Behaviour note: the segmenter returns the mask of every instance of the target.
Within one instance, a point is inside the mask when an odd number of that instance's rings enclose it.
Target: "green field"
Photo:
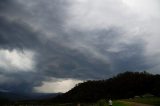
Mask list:
[[[113,100],[113,106],[136,106],[134,105],[138,106],[140,105],[136,103],[149,104],[155,106],[160,106],[160,98],[156,97],[149,97],[145,98],[139,97],[140,98],[129,99],[117,100]],[[103,99],[101,100],[100,100],[95,103],[80,103],[80,106],[108,106],[108,101]],[[64,103],[60,104],[48,103],[49,106],[77,106],[77,103]],[[11,106],[17,106],[18,104],[22,106],[30,106],[30,104],[21,103],[17,103],[17,104]],[[40,106],[45,106],[48,104],[42,103],[41,102]],[[38,103],[36,103],[31,106],[38,106]]]
[[[160,98],[156,97],[150,97],[146,98],[139,98],[129,99],[121,100],[113,101],[113,106],[134,106],[136,102],[137,103],[148,104],[155,106],[160,106]],[[98,101],[97,103],[91,104],[83,104],[80,106],[108,106],[108,105],[107,101],[103,100]]]
[[[81,103],[81,105],[79,106],[109,106],[107,101],[105,100],[99,100],[98,102],[94,103]],[[131,106],[128,102],[120,101],[113,101],[113,106]],[[77,104],[56,104],[58,105],[55,104],[54,106],[77,106]]]
[[[108,106],[108,104],[106,100],[101,100],[96,103],[92,104],[83,104],[80,106]],[[130,106],[129,103],[120,101],[113,101],[113,106]]]
[[[113,106],[130,106],[130,104],[128,103],[123,102],[119,101],[113,101]]]
[[[147,98],[139,98],[124,100],[130,102],[134,102],[141,103],[148,104],[156,106],[160,106],[160,98],[156,97],[151,97]]]
[[[134,106],[136,102],[137,103],[148,104],[155,106],[160,106],[160,98],[156,97],[151,97],[149,98],[138,98],[132,99],[118,100],[114,100],[113,102],[113,106]],[[81,103],[81,105],[79,106],[108,106],[108,102],[105,100],[99,100],[98,102],[94,103]],[[56,106],[78,106],[75,104],[59,104],[57,105],[53,105]]]

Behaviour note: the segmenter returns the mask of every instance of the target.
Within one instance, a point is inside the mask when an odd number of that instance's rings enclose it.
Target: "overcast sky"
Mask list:
[[[44,92],[48,93],[53,92],[65,92],[72,88],[77,83],[90,79],[106,79],[124,71],[142,71],[146,70],[151,73],[156,74],[160,74],[160,29],[160,1],[158,0],[1,0],[0,3],[0,91],[21,92]]]

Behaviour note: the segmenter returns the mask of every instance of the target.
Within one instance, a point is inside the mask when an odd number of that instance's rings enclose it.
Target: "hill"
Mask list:
[[[59,95],[53,99],[52,100],[52,101],[57,102],[94,102],[100,99],[110,98],[115,99],[120,99],[133,98],[134,96],[141,95],[148,93],[152,94],[156,96],[160,96],[160,75],[154,75],[144,72],[126,72],[124,73],[118,74],[117,76],[105,80],[91,81],[87,81],[83,83],[78,84],[72,89],[64,94],[60,95]]]

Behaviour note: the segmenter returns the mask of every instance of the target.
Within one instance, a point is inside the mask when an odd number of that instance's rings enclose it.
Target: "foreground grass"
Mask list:
[[[118,101],[113,101],[113,106],[130,106],[128,102]],[[105,100],[101,100],[96,103],[91,105],[92,106],[109,106],[107,101]],[[87,106],[87,105],[86,104],[86,106]]]
[[[130,104],[128,103],[123,102],[119,101],[113,101],[113,106],[130,106]]]
[[[156,97],[151,97],[147,98],[139,98],[124,100],[130,102],[134,102],[141,103],[148,104],[156,106],[160,106],[160,98]]]
[[[152,101],[152,104],[151,102],[149,103],[148,102],[147,100],[149,99],[143,98],[143,100],[141,99],[134,99],[119,101],[121,100],[113,101],[113,106],[134,106],[135,105],[134,102],[148,104],[154,105],[155,106],[160,106],[157,102],[156,103],[154,98],[151,99],[155,101]],[[109,106],[107,101],[105,100],[101,100],[96,103],[91,103],[85,104],[87,103],[81,103],[81,106]],[[76,104],[72,105],[74,104],[63,104],[61,105],[53,105],[56,106],[78,106]],[[145,102],[143,102],[144,99]],[[158,100],[159,102],[159,97]]]
[[[160,106],[160,98],[156,97],[151,97],[149,98],[139,98],[131,99],[127,99],[120,101],[122,100],[113,101],[113,106],[133,106],[136,104],[133,102],[145,104],[149,104],[155,106]],[[98,102],[94,103],[80,103],[81,105],[79,106],[108,106],[108,101],[107,101],[103,99],[104,100],[99,100]],[[50,106],[77,106],[77,103],[63,103],[61,104],[47,104]],[[32,106],[36,105],[34,106],[39,106],[35,104]],[[20,105],[23,106],[28,106],[26,105]],[[43,104],[40,105],[43,106]],[[44,106],[46,105],[45,103]],[[12,106],[14,106],[13,104]]]

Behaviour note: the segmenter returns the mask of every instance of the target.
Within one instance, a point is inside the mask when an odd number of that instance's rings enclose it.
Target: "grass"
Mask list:
[[[127,99],[123,100],[119,100],[113,101],[113,106],[132,106],[133,105],[134,106],[134,103],[133,102],[146,104],[150,104],[156,106],[160,106],[160,98],[156,97],[151,97],[143,98],[139,97],[141,98]],[[99,102],[93,103],[81,103],[81,106],[108,106],[108,101],[107,101],[103,99],[101,100],[97,101]],[[60,104],[49,104],[52,106],[77,106],[77,104],[75,103],[67,103],[63,104],[64,103]],[[25,104],[24,106],[26,106]]]
[[[113,106],[130,106],[128,102],[118,101],[113,101]],[[93,105],[91,106],[109,106],[107,101],[105,100],[101,100],[99,101]],[[87,105],[86,104],[86,106],[87,106]]]
[[[156,97],[144,97],[146,98],[138,97],[140,98],[129,99],[121,100],[123,101],[119,100],[113,101],[113,106],[134,106],[134,103],[133,102],[145,104],[148,104],[156,106],[160,106],[160,98]],[[91,103],[85,104],[87,103],[81,103],[81,106],[108,106],[108,102],[107,101],[103,99],[104,100],[99,100],[99,101],[95,103]],[[75,104],[60,104],[62,105],[58,104],[57,106],[78,106]],[[54,106],[56,106],[55,104]]]
[[[129,103],[127,103],[119,101],[113,101],[113,106],[130,106]]]
[[[141,103],[148,104],[156,106],[160,106],[160,98],[156,97],[150,97],[146,98],[139,98],[124,100],[130,102],[134,102]]]
[[[160,98],[158,97],[146,97],[144,98],[140,98],[128,99],[120,101],[121,100],[113,101],[113,106],[131,106],[135,104],[133,102],[145,104],[148,104],[156,106],[160,106]],[[108,106],[108,104],[106,100],[101,100],[99,101],[93,105],[90,106]],[[86,105],[84,106],[88,106],[90,105]]]

